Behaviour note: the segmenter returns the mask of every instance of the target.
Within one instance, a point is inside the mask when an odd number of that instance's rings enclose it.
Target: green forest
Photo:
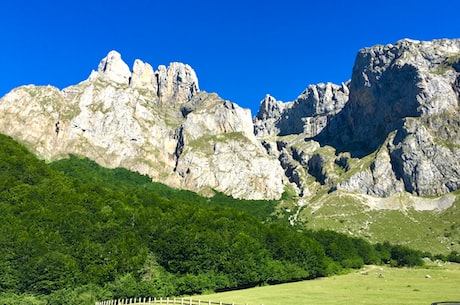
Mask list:
[[[23,146],[6,136],[0,136],[0,304],[92,304],[96,301],[116,298],[181,296],[317,278],[341,273],[351,268],[359,268],[366,264],[380,264],[389,263],[394,266],[413,266],[423,264],[422,257],[430,254],[387,243],[372,245],[364,240],[329,231],[312,231],[290,226],[284,217],[274,216],[278,201],[260,201],[238,200],[218,193],[212,198],[202,197],[192,192],[173,189],[158,183],[152,183],[149,177],[123,169],[105,169],[88,159],[75,156],[50,163],[38,159]]]

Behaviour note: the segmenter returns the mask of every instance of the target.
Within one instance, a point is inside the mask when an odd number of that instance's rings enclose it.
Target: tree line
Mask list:
[[[205,198],[191,192],[173,189],[150,181],[148,177],[119,168],[110,170],[99,166],[93,161],[75,156],[48,164],[38,159],[11,138],[0,135],[0,302],[11,304],[94,304],[95,300],[149,296],[181,296],[317,278],[340,273],[350,268],[359,268],[365,264],[391,263],[396,266],[413,266],[423,264],[422,257],[427,254],[403,246],[386,243],[373,245],[364,240],[325,230],[316,231],[300,230],[272,217],[277,201],[240,201],[219,193],[214,198]]]

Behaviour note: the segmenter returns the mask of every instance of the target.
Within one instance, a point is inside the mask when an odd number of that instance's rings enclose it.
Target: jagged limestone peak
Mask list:
[[[338,113],[344,106],[348,100],[349,91],[347,82],[340,85],[329,83],[322,83],[315,85],[310,85],[300,94],[295,101],[283,103],[268,95],[260,102],[260,109],[257,115],[254,119],[256,135],[260,137],[268,135],[284,135],[305,133],[305,137],[314,137],[327,125],[330,117]]]
[[[254,135],[250,111],[215,95],[199,91],[197,77],[191,66],[180,63],[172,63],[167,67],[161,64],[156,72],[149,64],[136,59],[131,73],[118,52],[112,50],[100,63],[98,67],[87,80],[64,89],[31,86],[18,88],[0,100],[0,132],[7,134],[25,143],[42,158],[50,160],[73,154],[85,156],[107,167],[123,167],[149,175],[152,179],[173,186],[200,192],[211,195],[216,190],[239,198],[260,199],[272,199],[281,197],[284,187],[281,168],[277,160],[267,154]]]
[[[151,65],[140,60],[136,59],[134,62],[133,69],[130,82],[131,87],[136,88],[145,89],[156,92],[158,89],[158,85],[155,72]]]
[[[103,79],[108,82],[113,82],[119,84],[129,85],[132,88],[146,90],[157,96],[162,104],[166,104],[170,103],[179,104],[185,103],[200,91],[199,88],[197,75],[191,66],[183,63],[175,62],[170,63],[168,67],[161,64],[155,72],[150,64],[138,59],[134,61],[132,72],[127,64],[121,59],[121,54],[116,51],[110,51],[107,56],[102,59],[98,66],[98,70],[90,75],[89,80]]]
[[[162,101],[163,102],[169,100],[174,100],[180,103],[190,100],[195,94],[199,92],[198,79],[194,70],[189,65],[176,62],[172,62],[167,68],[163,65],[160,65],[156,74],[157,78],[158,94]]]
[[[278,118],[285,107],[285,105],[283,102],[276,100],[277,99],[269,94],[266,94],[266,95],[263,100],[261,100],[258,113],[257,112],[256,118],[263,120],[265,119],[274,118]]]
[[[328,164],[321,165],[321,173],[334,179],[327,179],[331,188],[360,192],[370,195],[386,197],[404,191],[423,196],[436,196],[460,189],[460,176],[459,167],[460,151],[458,147],[460,140],[458,129],[460,125],[460,39],[424,41],[405,39],[389,45],[378,45],[360,50],[356,58],[351,80],[341,86],[330,84],[310,85],[294,102],[284,103],[282,107],[269,98],[263,100],[259,114],[254,118],[256,135],[263,141],[274,141],[273,135],[287,139],[291,135],[303,136],[306,141],[315,140],[323,147],[332,146],[338,155],[350,153],[350,160],[371,158],[357,169],[348,164],[328,168]],[[278,140],[277,145],[269,144],[270,152],[275,155],[273,148],[278,147],[280,153],[292,152],[288,162],[281,162],[291,179],[302,176],[304,171],[312,171],[306,159],[313,158],[311,154],[301,150],[296,143]],[[336,160],[338,164],[343,164],[345,158]],[[267,132],[272,138],[266,138]]]
[[[114,50],[109,52],[107,56],[102,59],[98,66],[98,74],[108,81],[112,81],[118,83],[124,84],[128,84],[131,76],[131,72],[129,66],[121,59],[121,54]]]

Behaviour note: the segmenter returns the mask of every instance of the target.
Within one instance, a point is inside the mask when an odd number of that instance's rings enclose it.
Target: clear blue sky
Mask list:
[[[254,116],[262,98],[268,93],[283,101],[293,100],[310,84],[329,81],[340,84],[350,78],[355,56],[360,48],[380,44],[393,43],[402,38],[425,40],[444,38],[460,38],[460,0],[426,0],[375,1],[353,0],[314,1],[302,0],[234,0],[230,1],[208,0],[183,0],[177,1],[159,0],[90,0],[68,1],[45,0],[37,1],[16,0],[0,2],[0,97],[15,87],[26,84],[53,85],[61,89],[84,80],[110,50],[117,50],[131,68],[136,57],[156,67],[175,61],[190,64],[197,73],[201,90],[216,92],[222,97],[252,110]]]

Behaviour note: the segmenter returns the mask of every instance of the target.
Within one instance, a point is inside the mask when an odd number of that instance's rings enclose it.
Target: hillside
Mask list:
[[[270,217],[278,203],[243,201],[220,195],[210,199],[187,191],[175,190],[163,185],[151,183],[148,177],[122,169],[106,169],[89,160],[74,157],[49,164],[39,160],[11,138],[0,135],[0,268],[0,300],[12,304],[13,298],[45,300],[50,304],[74,304],[80,298],[90,298],[82,303],[89,304],[96,299],[142,296],[175,296],[233,289],[271,283],[280,283],[320,277],[342,272],[349,268],[358,268],[365,264],[389,261],[396,266],[413,266],[422,264],[422,255],[432,255],[401,246],[384,243],[373,245],[363,240],[330,231],[315,231],[294,229],[284,221]],[[449,259],[458,260],[454,252]]]
[[[270,199],[276,210],[274,217],[289,218],[292,224],[309,228],[329,228],[376,242],[388,240],[437,253],[460,251],[460,235],[458,211],[460,176],[459,94],[460,90],[460,40],[418,41],[405,39],[392,44],[363,48],[358,52],[350,81],[339,85],[329,83],[310,85],[293,102],[281,102],[268,95],[261,101],[259,113],[252,119],[249,111],[212,93],[200,91],[196,74],[189,65],[172,62],[168,67],[161,65],[155,70],[147,63],[136,59],[131,70],[116,51],[110,52],[85,81],[62,90],[52,87],[25,86],[14,89],[0,100],[0,131],[23,143],[32,152],[48,162],[65,159],[72,155],[87,157],[100,165],[112,168],[120,167],[138,172],[166,185],[222,199],[228,196],[245,200]],[[260,202],[261,207],[257,214],[269,206]]]

